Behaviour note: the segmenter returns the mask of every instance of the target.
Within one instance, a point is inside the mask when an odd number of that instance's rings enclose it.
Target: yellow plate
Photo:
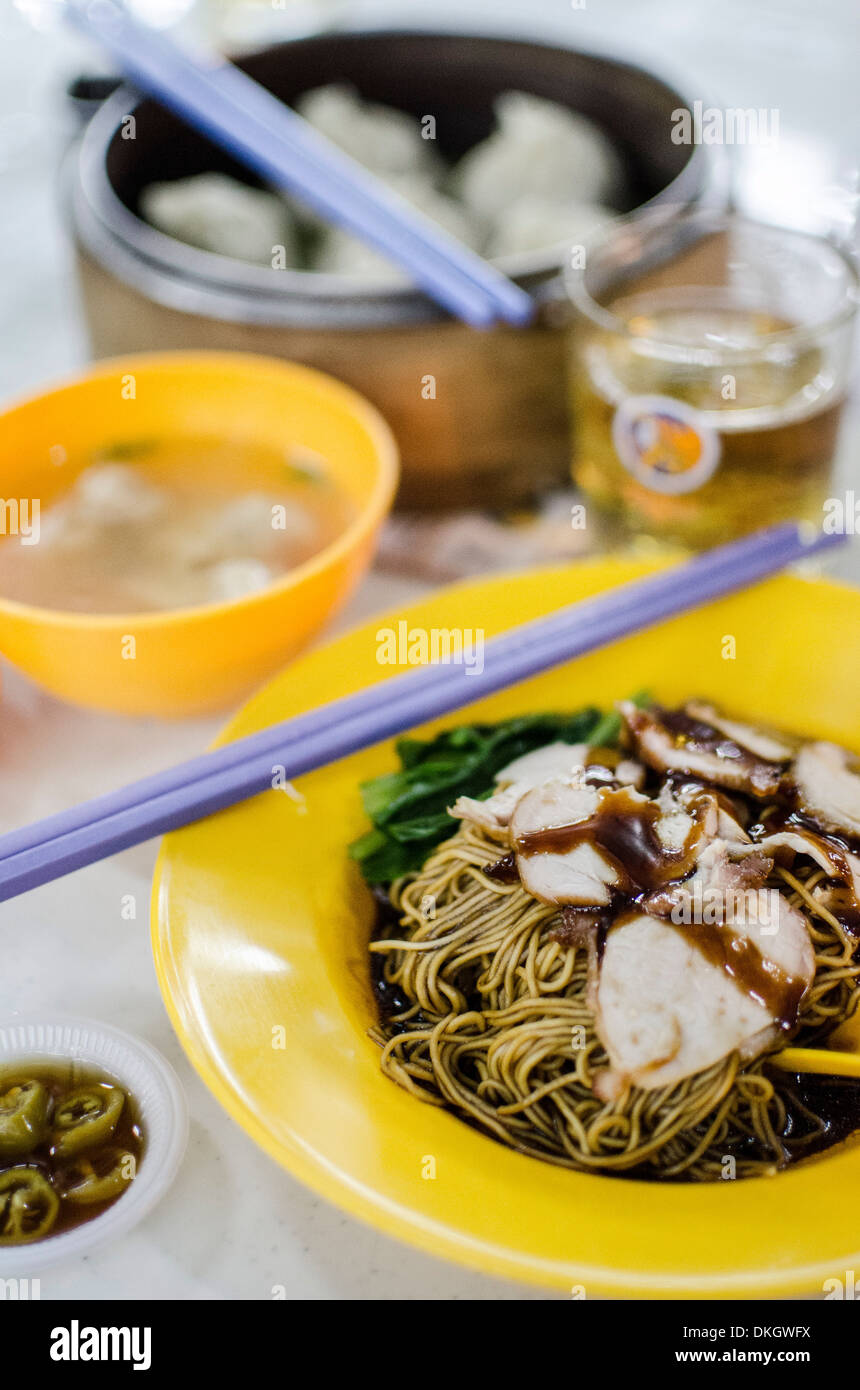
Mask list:
[[[489,1272],[596,1295],[739,1297],[821,1291],[823,1281],[859,1266],[860,1220],[851,1194],[860,1192],[860,1147],[847,1146],[774,1178],[699,1185],[667,1185],[571,1173],[514,1153],[445,1112],[415,1100],[379,1073],[376,1047],[364,1035],[373,1017],[364,951],[373,918],[370,897],[345,850],[365,827],[357,783],[395,765],[392,745],[377,746],[299,780],[303,803],[278,790],[166,838],[158,866],[153,897],[153,939],[158,976],[172,1020],[193,1064],[226,1109],[261,1146],[298,1177],[348,1211],[423,1248]],[[610,702],[643,686],[669,702],[698,692],[738,713],[860,747],[860,708],[856,696],[860,594],[828,583],[781,577],[506,691],[442,722]],[[561,570],[490,580],[449,589],[397,616],[421,628],[480,627],[489,634],[655,568],[633,561],[603,560]],[[378,621],[295,663],[247,705],[224,736],[231,739],[385,678],[391,670],[376,662]]]

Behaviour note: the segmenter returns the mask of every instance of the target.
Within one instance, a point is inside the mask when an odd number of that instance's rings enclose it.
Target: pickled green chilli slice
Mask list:
[[[0,1172],[0,1246],[23,1244],[38,1240],[48,1234],[54,1225],[60,1206],[59,1197],[49,1181],[39,1169],[26,1165],[19,1165]]]
[[[56,1108],[53,1122],[52,1145],[54,1152],[63,1158],[79,1154],[104,1143],[112,1137],[123,1109],[125,1098],[124,1093],[117,1087],[83,1086],[69,1093]]]
[[[136,1170],[136,1161],[132,1153],[118,1147],[108,1147],[91,1156],[83,1155],[56,1175],[63,1199],[76,1205],[92,1205],[110,1200],[122,1193],[134,1178]]]
[[[12,1086],[0,1096],[0,1158],[12,1158],[27,1154],[44,1140],[48,1129],[49,1094],[45,1086],[34,1080],[26,1080]]]

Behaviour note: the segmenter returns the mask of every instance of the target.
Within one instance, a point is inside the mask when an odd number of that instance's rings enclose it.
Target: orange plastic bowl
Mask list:
[[[235,702],[308,643],[351,592],[369,564],[378,530],[391,504],[398,477],[397,449],[391,432],[377,411],[361,396],[324,374],[292,363],[248,354],[173,353],[137,355],[98,363],[76,379],[13,406],[0,416],[3,499],[39,499],[43,511],[68,487],[93,450],[118,441],[181,435],[217,435],[243,443],[306,447],[324,458],[332,481],[353,505],[355,518],[333,543],[268,587],[243,599],[155,613],[94,615],[39,608],[0,598],[0,652],[53,694],[79,704],[132,715],[180,716],[215,710]]]

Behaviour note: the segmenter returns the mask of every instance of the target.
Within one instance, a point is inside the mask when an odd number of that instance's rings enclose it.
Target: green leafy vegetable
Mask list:
[[[373,828],[350,846],[350,855],[358,862],[366,881],[381,885],[421,866],[435,846],[454,833],[455,824],[445,810],[460,795],[483,799],[492,793],[495,774],[516,758],[553,742],[586,743],[608,747],[618,742],[621,724],[618,714],[587,707],[574,714],[540,714],[519,716],[494,724],[464,725],[444,732],[429,741],[403,737],[396,745],[402,768],[362,784],[362,801]]]

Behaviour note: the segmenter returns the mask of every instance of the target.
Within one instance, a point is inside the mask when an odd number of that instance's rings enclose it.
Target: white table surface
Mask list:
[[[145,845],[0,907],[3,965],[0,975],[0,1016],[55,1009],[91,1015],[147,1037],[172,1061],[186,1089],[192,1122],[188,1153],[177,1182],[157,1210],[121,1244],[41,1275],[42,1298],[270,1299],[279,1286],[295,1299],[509,1299],[553,1297],[430,1259],[353,1221],[294,1181],[254,1146],[211,1098],[184,1058],[163,1009],[153,972],[148,935],[149,890],[156,845]],[[518,0],[413,0],[405,10],[413,24],[511,28],[588,44],[618,43],[685,75],[687,91],[720,91],[726,104],[779,107],[786,154],[780,177],[751,178],[749,194],[796,221],[799,208],[835,207],[845,217],[858,158],[845,134],[858,130],[860,22],[855,0],[797,0],[751,5],[745,0],[589,0],[584,10],[561,0],[536,5]],[[54,377],[86,358],[68,251],[57,207],[56,170],[70,127],[60,101],[63,78],[94,64],[83,44],[26,27],[9,0],[0,0],[0,393],[4,398]],[[0,706],[0,831],[40,816],[196,753],[212,738],[222,719],[172,723],[113,718],[72,709],[43,694],[6,667]],[[371,574],[339,627],[409,599],[421,587]],[[849,482],[855,477],[856,415],[844,467]],[[353,5],[358,15],[404,14],[388,5]],[[137,920],[124,920],[120,903],[130,893],[137,899]],[[803,193],[803,180],[819,190],[814,196]]]

